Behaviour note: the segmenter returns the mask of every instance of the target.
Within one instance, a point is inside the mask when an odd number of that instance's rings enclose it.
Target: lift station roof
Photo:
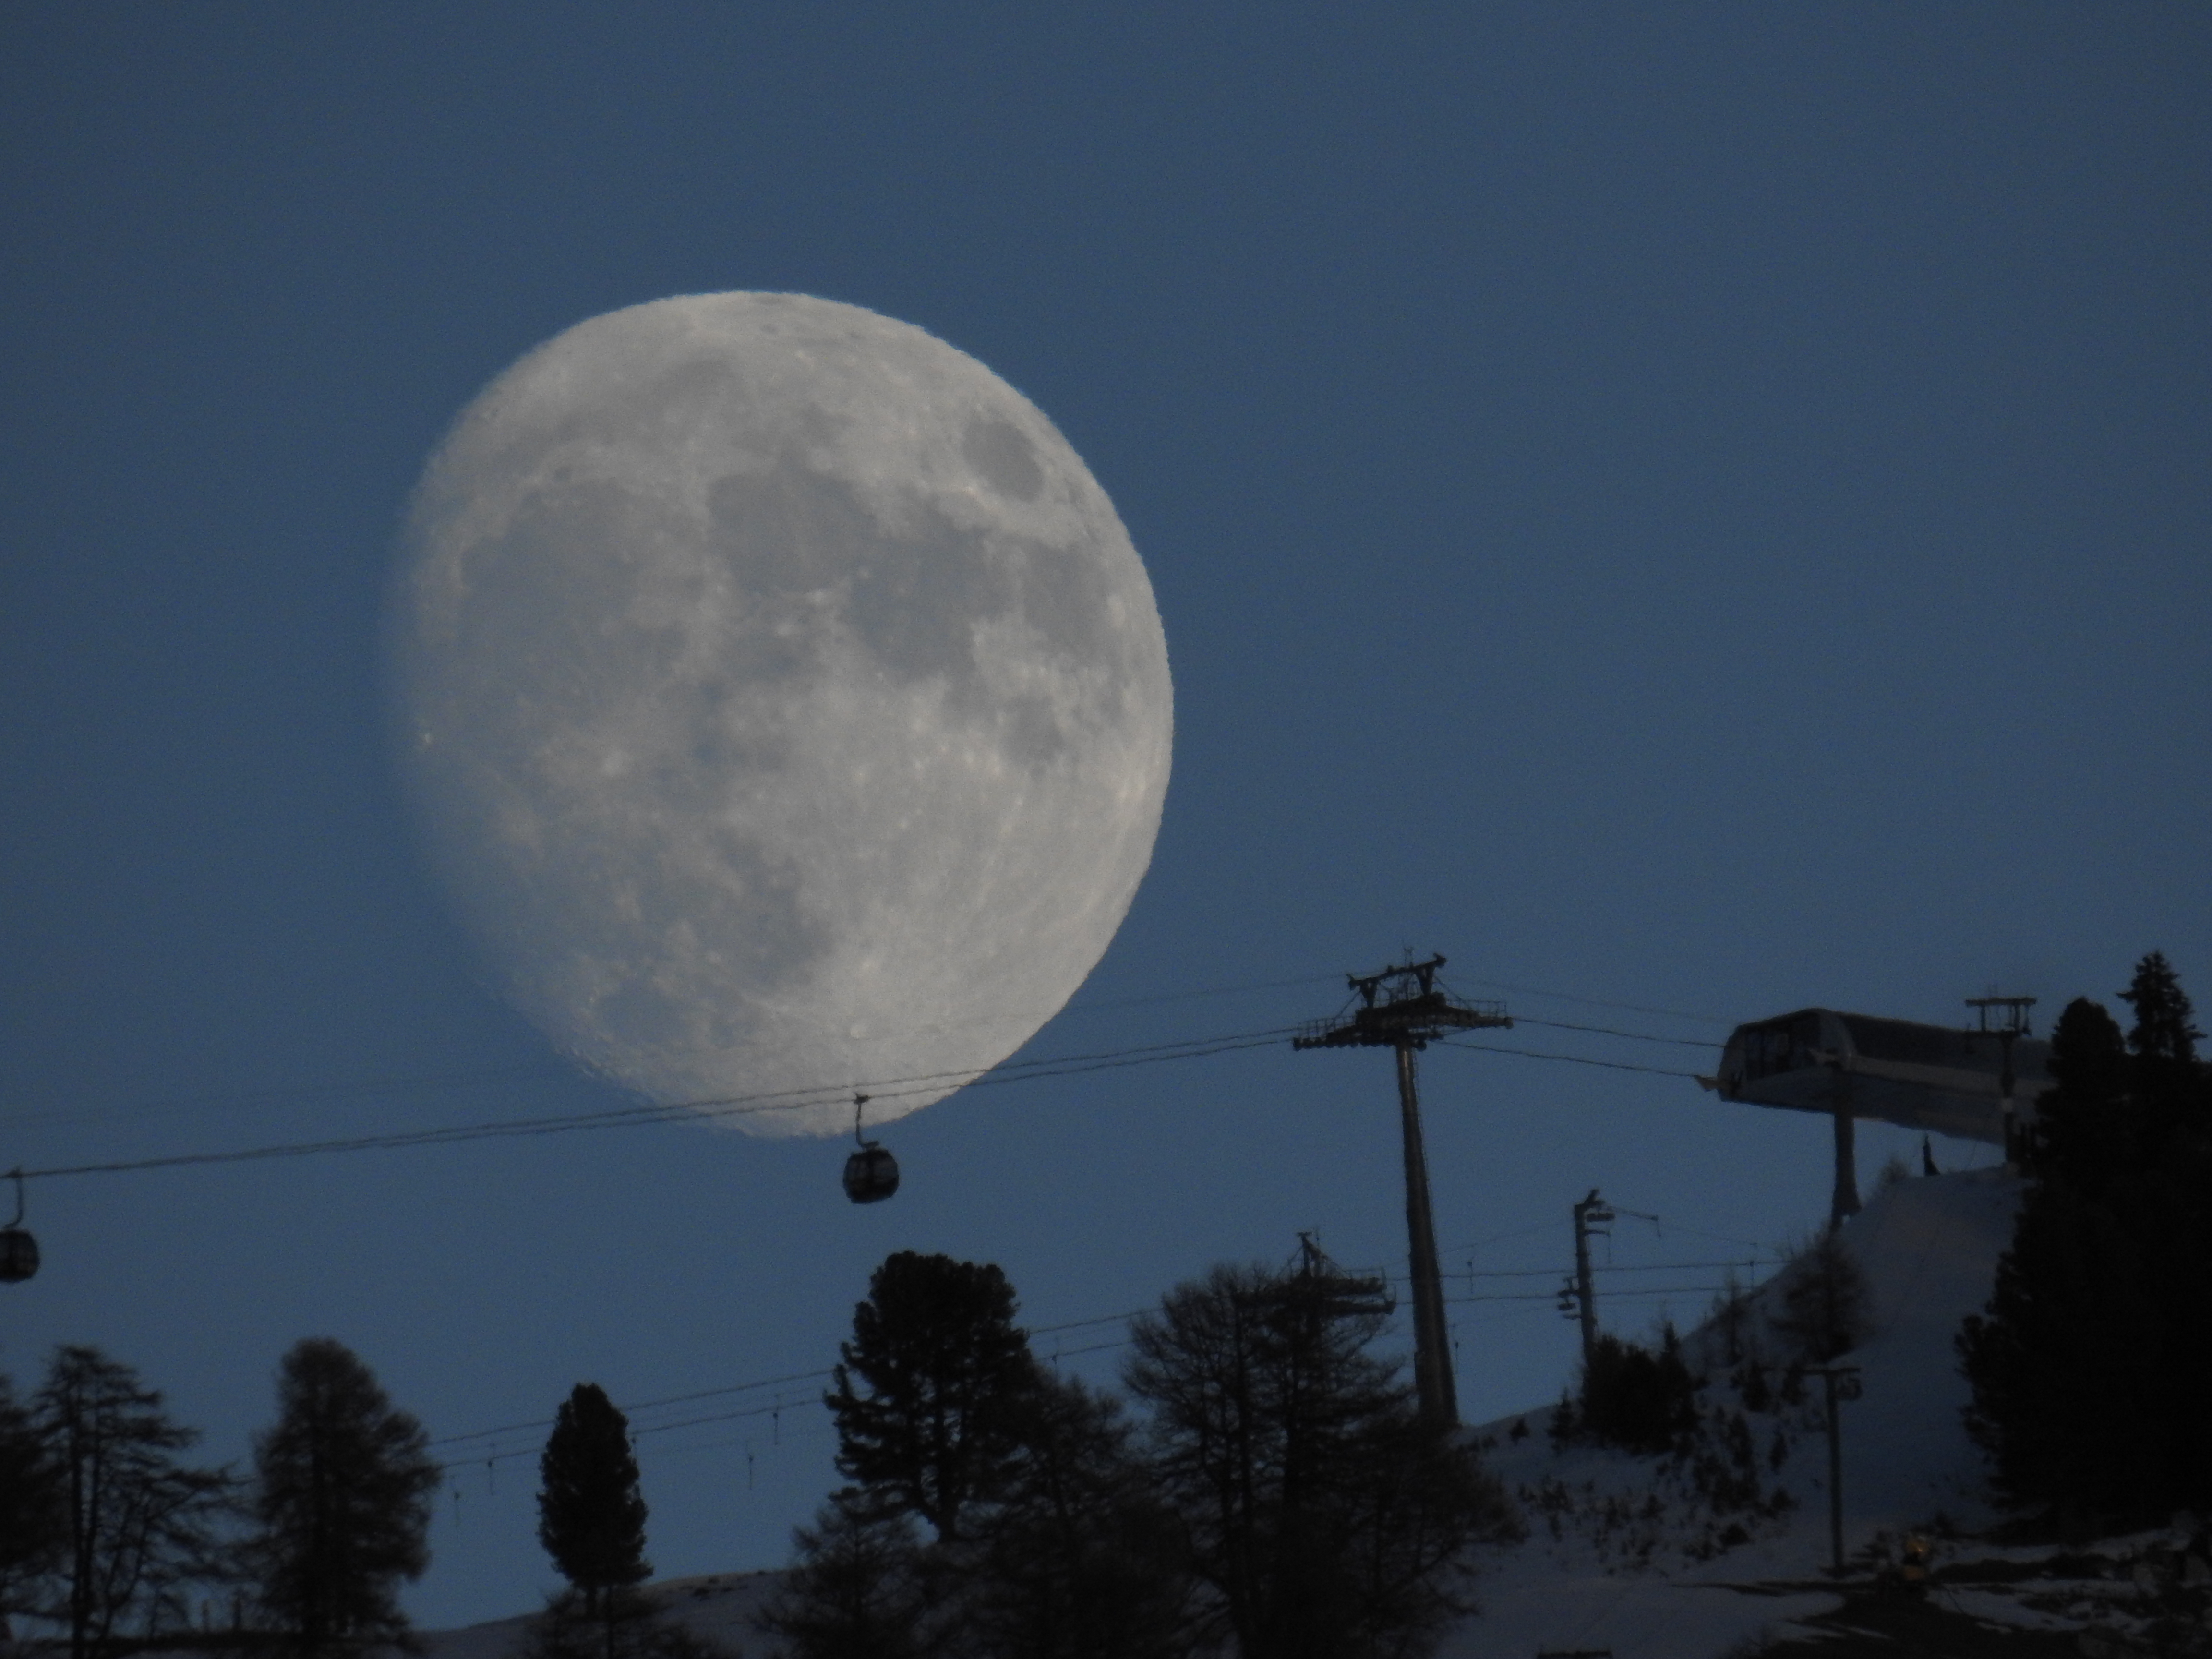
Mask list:
[[[1714,1086],[1724,1099],[1826,1114],[1836,1110],[1841,1090],[1851,1116],[1893,1122],[1905,1127],[2002,1145],[2003,1038],[1996,1031],[1966,1030],[1814,1008],[1738,1026],[1726,1044]],[[2049,1042],[2021,1034],[2011,1038],[2014,1101],[2020,1123],[2032,1121],[2036,1100],[2049,1085]]]

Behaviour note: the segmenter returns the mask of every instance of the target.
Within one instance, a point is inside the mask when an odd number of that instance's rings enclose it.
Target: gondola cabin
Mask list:
[[[18,1226],[0,1227],[0,1283],[19,1283],[31,1279],[38,1271],[40,1257],[35,1237],[27,1231]]]
[[[20,1283],[33,1278],[40,1267],[40,1254],[35,1237],[21,1225],[25,1215],[24,1175],[19,1167],[0,1178],[13,1181],[15,1201],[14,1218],[0,1231],[0,1283]]]
[[[896,1160],[888,1150],[870,1141],[848,1157],[843,1173],[843,1188],[849,1200],[855,1204],[872,1204],[892,1197],[898,1189],[900,1176]]]

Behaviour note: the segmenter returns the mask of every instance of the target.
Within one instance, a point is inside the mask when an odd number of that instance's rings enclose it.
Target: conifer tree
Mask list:
[[[957,1540],[969,1507],[995,1497],[1011,1472],[1017,1455],[1021,1413],[1036,1377],[1025,1334],[1014,1324],[1014,1292],[999,1267],[901,1251],[887,1258],[872,1275],[868,1298],[855,1308],[853,1340],[844,1343],[826,1401],[835,1417],[839,1439],[836,1468],[866,1492],[870,1504],[921,1516],[941,1540]]]
[[[301,1340],[283,1358],[278,1377],[279,1421],[256,1443],[255,1516],[260,1526],[253,1550],[262,1607],[276,1623],[284,1648],[301,1656],[321,1656],[405,1639],[409,1625],[397,1601],[398,1585],[419,1577],[428,1566],[430,1496],[441,1479],[417,1419],[393,1407],[368,1365],[333,1339],[316,1338]]]
[[[2161,952],[2153,951],[2138,965],[2129,988],[2120,994],[2135,1010],[2136,1019],[2129,1038],[2129,1048],[2141,1059],[2155,1066],[2187,1067],[2196,1061],[2195,1042],[2205,1035],[2193,1026],[2193,1009],[2180,987],[2177,975]]]
[[[2142,959],[2124,996],[2137,1017],[2127,1038],[2103,1007],[2079,999],[2063,1012],[2052,1036],[2052,1088],[2042,1097],[2023,1158],[2030,1181],[1986,1310],[1965,1322],[1958,1348],[1973,1395],[1967,1426],[1990,1456],[1997,1487],[2017,1504],[2041,1508],[2073,1529],[2162,1517],[2172,1510],[2212,1504],[2212,1432],[2203,1402],[2212,1397],[2212,1289],[2203,1271],[2212,1244],[2212,1070],[2195,1057],[2191,1011],[2169,963],[2155,951]]]
[[[615,1650],[615,1592],[646,1580],[653,1571],[643,1553],[647,1507],[640,1490],[638,1468],[629,1443],[627,1419],[596,1384],[578,1383],[561,1408],[542,1456],[538,1537],[556,1566],[582,1598],[584,1615],[602,1620],[607,1659]]]
[[[2043,1188],[2060,1183],[2084,1194],[2103,1195],[2124,1170],[2141,1163],[2124,1105],[2129,1085],[2129,1061],[2123,1031],[2103,1006],[2087,999],[2075,999],[2063,1011],[2053,1031],[2050,1064],[2054,1086],[2040,1098],[2030,1133],[2025,1138],[2022,1161],[2029,1176]]]

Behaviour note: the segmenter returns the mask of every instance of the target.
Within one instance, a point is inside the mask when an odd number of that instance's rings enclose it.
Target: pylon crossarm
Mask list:
[[[1352,1011],[1349,1017],[1307,1022],[1292,1037],[1294,1049],[1352,1047],[1412,1047],[1419,1049],[1455,1030],[1510,1028],[1512,1022],[1500,1004],[1466,1006],[1449,1003],[1438,993],[1426,996]]]

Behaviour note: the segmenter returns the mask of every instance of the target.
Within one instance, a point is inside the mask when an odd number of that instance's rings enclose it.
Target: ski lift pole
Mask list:
[[[1591,1233],[1603,1231],[1615,1218],[1615,1212],[1602,1199],[1595,1187],[1586,1197],[1572,1206],[1576,1257],[1575,1292],[1577,1303],[1583,1357],[1586,1370],[1591,1363],[1597,1335],[1593,1275],[1589,1242]]]
[[[1863,1395],[1860,1368],[1855,1365],[1809,1367],[1807,1374],[1820,1376],[1825,1385],[1825,1418],[1828,1449],[1830,1511],[1832,1541],[1832,1577],[1841,1577],[1844,1571],[1841,1482],[1840,1424],[1839,1403],[1856,1401]]]

